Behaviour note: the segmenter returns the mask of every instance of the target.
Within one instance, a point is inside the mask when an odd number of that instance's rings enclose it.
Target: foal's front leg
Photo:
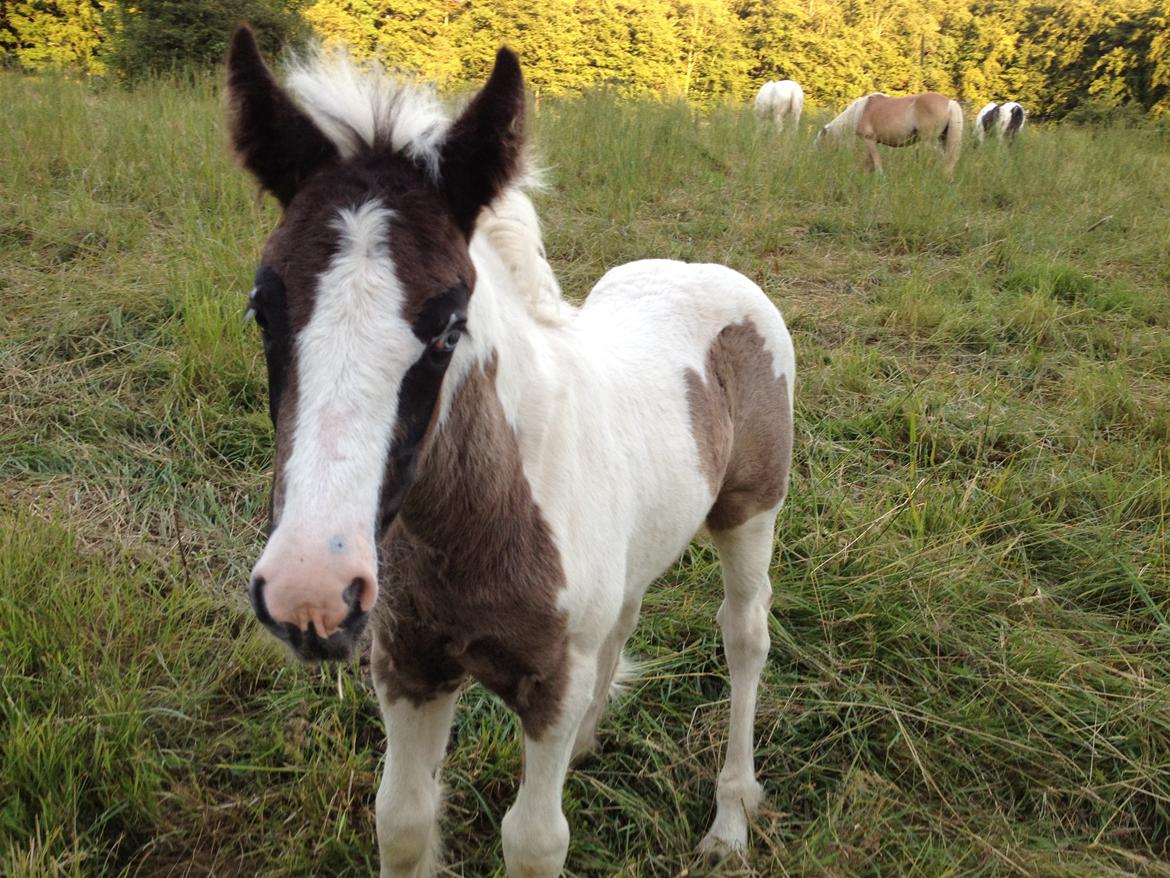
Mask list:
[[[875,139],[868,136],[863,136],[863,141],[867,150],[866,169],[871,172],[875,172],[880,174],[882,170],[879,153]]]
[[[428,878],[435,872],[435,860],[439,849],[438,814],[440,798],[438,771],[446,746],[458,696],[456,692],[438,694],[431,700],[415,707],[408,699],[389,700],[379,685],[378,695],[382,708],[387,738],[387,757],[376,799],[376,819],[381,865],[381,878]]]
[[[516,800],[503,819],[501,830],[505,862],[509,878],[555,878],[560,875],[567,855],[570,834],[568,823],[562,811],[562,790],[578,729],[592,700],[598,660],[597,653],[585,654],[573,651],[569,661],[569,682],[561,704],[560,715],[554,723],[534,737],[525,730],[522,781]]]

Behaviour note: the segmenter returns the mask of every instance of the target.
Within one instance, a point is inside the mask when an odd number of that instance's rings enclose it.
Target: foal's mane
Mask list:
[[[325,50],[319,46],[291,59],[286,78],[288,89],[310,117],[346,159],[367,150],[388,148],[417,162],[436,181],[440,174],[440,150],[453,120],[441,104],[433,88],[385,68],[377,59],[357,64],[344,49]],[[526,154],[521,174],[479,215],[475,236],[485,238],[501,258],[512,279],[514,288],[534,316],[546,323],[559,323],[571,313],[545,255],[538,219],[526,192],[540,187],[540,178]]]

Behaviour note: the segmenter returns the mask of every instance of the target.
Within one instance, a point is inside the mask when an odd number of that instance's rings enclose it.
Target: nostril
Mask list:
[[[343,600],[349,610],[348,617],[351,619],[364,613],[363,604],[367,603],[366,599],[369,583],[365,577],[359,576],[353,578],[342,594]]]
[[[345,618],[338,627],[345,635],[346,642],[354,642],[360,635],[368,618],[367,610],[363,608],[363,603],[368,607],[376,595],[376,586],[372,586],[372,580],[359,576],[353,578],[342,594],[343,599],[349,610]],[[332,657],[344,657],[342,654]]]
[[[249,582],[249,594],[253,610],[259,621],[266,626],[271,626],[275,624],[273,619],[265,603],[263,593],[265,582],[264,577],[256,576]]]
[[[361,576],[353,578],[342,594],[343,600],[349,609],[345,619],[341,623],[341,627],[345,629],[353,636],[359,634],[365,624],[368,612],[376,598],[377,588],[372,579]]]
[[[355,577],[345,589],[342,594],[343,601],[351,611],[359,608],[361,594],[364,581],[361,577]]]

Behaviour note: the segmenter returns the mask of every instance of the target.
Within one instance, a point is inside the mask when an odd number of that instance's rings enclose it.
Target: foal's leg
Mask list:
[[[416,707],[403,697],[390,703],[379,686],[378,695],[382,708],[387,737],[387,757],[376,799],[376,820],[381,862],[381,878],[427,878],[434,874],[439,842],[437,818],[440,798],[438,771],[445,749],[458,696],[456,692],[439,694],[435,698]]]
[[[879,173],[882,171],[879,154],[875,138],[867,136],[863,136],[863,141],[867,151],[866,170]]]
[[[523,777],[516,800],[503,819],[501,829],[505,864],[510,878],[557,878],[561,873],[567,854],[570,834],[568,823],[562,812],[562,794],[564,781],[578,729],[592,699],[597,670],[598,654],[595,650],[587,654],[572,651],[569,661],[569,682],[561,704],[561,713],[557,720],[535,738],[525,732]]]
[[[726,757],[718,781],[716,797],[716,815],[711,829],[700,845],[701,850],[721,855],[744,850],[747,842],[747,819],[762,799],[762,789],[756,779],[754,764],[754,725],[758,685],[770,646],[768,623],[772,592],[768,572],[772,551],[776,509],[758,515],[736,528],[711,534],[722,564],[725,596],[717,617],[723,633],[724,645],[731,676],[730,719]]]
[[[622,659],[623,648],[636,626],[641,600],[632,600],[623,605],[617,621],[598,654],[597,666],[598,670],[594,688],[593,698],[578,729],[572,752],[572,759],[576,760],[595,749],[597,730],[604,715]]]

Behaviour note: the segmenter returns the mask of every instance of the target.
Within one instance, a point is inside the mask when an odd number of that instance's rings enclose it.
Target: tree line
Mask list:
[[[603,86],[627,97],[679,97],[699,103],[747,99],[768,79],[793,78],[801,83],[812,104],[833,107],[874,89],[896,94],[935,89],[972,104],[1008,97],[1022,101],[1035,116],[1061,118],[1070,115],[1170,116],[1170,0],[540,0],[224,0],[20,0],[0,6],[0,52],[10,65],[32,72],[54,68],[127,80],[158,72],[218,65],[233,24],[242,17],[252,22],[269,52],[316,36],[450,87],[485,77],[497,47],[504,42],[520,53],[531,88],[538,94],[561,95]]]

